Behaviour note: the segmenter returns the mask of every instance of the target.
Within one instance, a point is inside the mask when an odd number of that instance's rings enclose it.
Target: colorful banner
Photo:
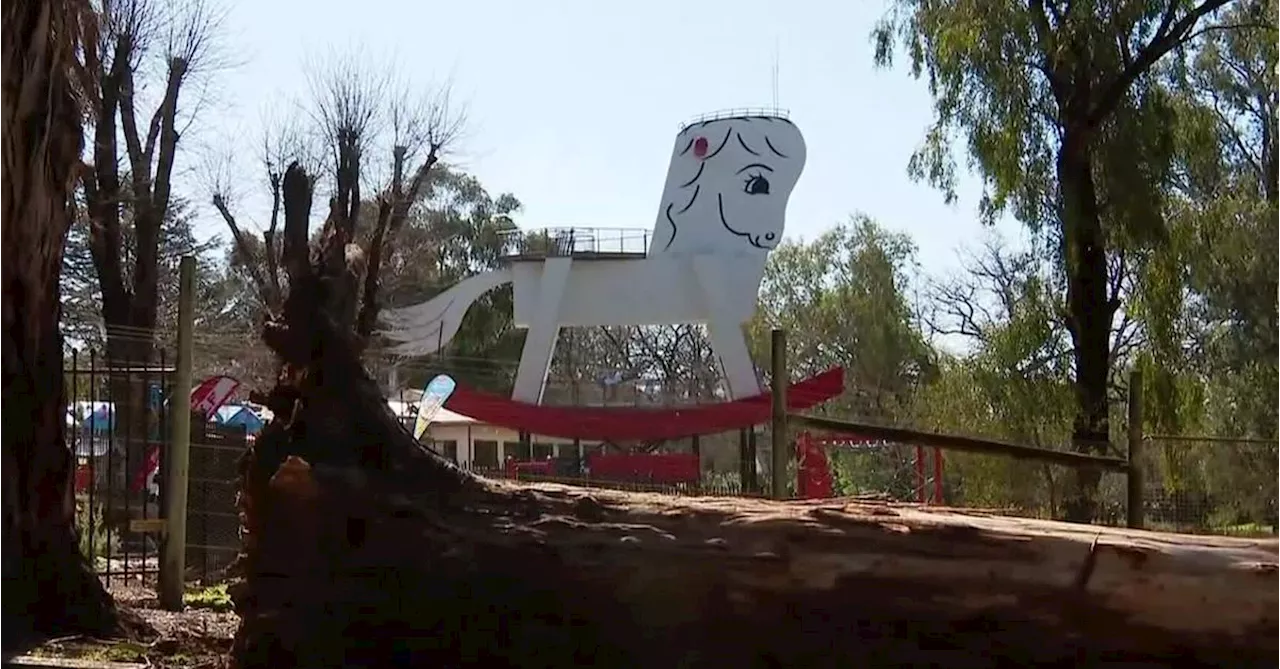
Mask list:
[[[228,400],[241,385],[239,381],[229,376],[222,375],[208,378],[192,391],[190,399],[192,411],[207,417],[211,415]]]
[[[428,426],[433,418],[456,388],[456,382],[447,375],[442,374],[432,378],[425,387],[420,401],[413,431],[414,438],[420,440],[425,433]]]

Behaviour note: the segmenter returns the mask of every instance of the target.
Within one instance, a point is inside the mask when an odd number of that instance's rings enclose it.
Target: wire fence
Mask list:
[[[1081,481],[1076,469],[1057,465],[934,449],[927,444],[865,440],[851,434],[824,441],[822,467],[830,477],[830,495],[976,508],[1013,515],[1053,519],[1065,518],[1065,502]],[[1205,436],[1156,435],[1147,437],[1142,462],[1146,476],[1144,512],[1147,527],[1158,530],[1244,536],[1276,536],[1277,446],[1275,441]],[[459,458],[460,465],[485,476],[684,496],[757,496],[771,488],[771,437],[767,429],[672,440],[659,444],[588,444],[579,452],[642,450],[698,454],[701,478],[678,483],[612,479],[583,472],[553,475],[506,468],[506,460],[535,460],[564,455],[566,444],[522,443],[514,433],[500,439],[491,459]],[[208,437],[193,435],[187,559],[188,578],[215,583],[239,550],[234,463],[247,446],[244,438],[207,432]],[[577,359],[571,369],[553,369],[545,395],[553,402],[655,408],[726,401],[715,378],[625,378],[614,364]],[[145,521],[158,514],[159,497],[141,505],[124,503],[98,485],[79,489],[81,531],[105,575],[149,578],[156,570],[154,537],[147,537]],[[194,337],[196,379],[219,373],[236,376],[249,388],[266,389],[274,378],[276,361],[254,332],[197,331]],[[375,350],[369,351],[366,362],[377,377],[392,382],[391,367],[402,377],[425,379],[439,372],[451,373],[463,384],[500,393],[509,386],[519,363],[513,350],[509,358],[450,355],[405,361]],[[116,430],[86,434],[82,412],[95,402],[111,404],[111,386],[99,369],[102,353],[69,352],[69,419],[78,456],[85,443],[123,438]],[[893,392],[850,384],[843,393],[814,412],[838,416],[852,415],[886,425],[919,426],[925,421],[913,407],[891,401]],[[937,426],[939,432],[997,438],[1069,451],[1070,423],[1055,416],[1042,421],[1048,428],[1008,432],[979,421]],[[1126,516],[1126,484],[1123,475],[1100,473],[1092,493],[1095,523],[1123,526]],[[793,497],[811,495],[813,463],[799,464],[793,451],[787,458]],[[110,448],[101,455],[129,462],[96,463],[90,468],[118,478],[141,457]],[[1115,407],[1108,455],[1125,457],[1123,407]],[[173,341],[172,333],[164,329],[153,332],[114,331],[115,337],[154,341],[162,351]],[[167,430],[156,437],[167,441]]]
[[[244,427],[206,425],[193,425],[189,464],[186,555],[186,579],[208,585],[223,580],[227,568],[235,559],[241,549],[240,520],[236,502],[239,489],[239,463],[251,443]]]
[[[1275,536],[1277,532],[1277,500],[1280,495],[1277,441],[1201,435],[1150,435],[1145,438],[1143,466],[1146,473],[1145,514],[1148,528],[1179,532],[1255,536]]]

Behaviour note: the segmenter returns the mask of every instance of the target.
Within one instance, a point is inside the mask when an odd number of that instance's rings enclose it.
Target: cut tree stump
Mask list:
[[[284,361],[278,383],[264,400],[276,415],[243,460],[239,504],[246,536],[232,595],[242,619],[231,656],[238,667],[875,667],[898,666],[1275,666],[1277,655],[1277,542],[1173,535],[993,516],[985,513],[861,501],[782,502],[716,498],[681,498],[478,479],[425,451],[397,421],[358,359],[359,345],[327,311],[347,282],[325,249],[346,242],[328,232],[308,260],[301,202],[311,197],[295,166],[285,175],[286,245],[291,291],[280,319],[267,325],[263,338]]]

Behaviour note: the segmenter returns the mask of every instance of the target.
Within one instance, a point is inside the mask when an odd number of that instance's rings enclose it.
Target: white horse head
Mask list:
[[[787,203],[805,163],[806,147],[799,129],[784,117],[761,115],[745,115],[694,122],[683,129],[677,137],[648,255],[768,253],[782,241]]]

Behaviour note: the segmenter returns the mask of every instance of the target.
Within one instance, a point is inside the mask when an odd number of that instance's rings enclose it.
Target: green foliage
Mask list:
[[[756,360],[768,360],[770,329],[780,327],[788,331],[788,359],[794,362],[792,376],[806,376],[839,364],[846,369],[846,395],[831,410],[877,416],[895,416],[915,388],[927,381],[934,368],[933,353],[916,324],[909,299],[910,277],[916,271],[914,243],[905,235],[888,232],[867,217],[858,216],[807,243],[785,242],[770,256],[760,294],[760,307],[747,329]]]
[[[87,501],[77,500],[76,507],[76,524],[79,544],[82,555],[93,564],[97,559],[119,554],[120,548],[120,539],[118,533],[104,522],[101,507],[96,505],[91,509]]]
[[[1052,243],[1046,244],[1069,289],[1065,321],[1072,343],[1076,414],[1073,433],[1078,448],[1097,450],[1092,444],[1109,433],[1107,398],[1118,348],[1111,344],[1116,316],[1125,301],[1122,292],[1127,254],[1163,247],[1167,232],[1165,214],[1176,172],[1178,96],[1162,85],[1158,76],[1170,53],[1190,45],[1202,20],[1231,0],[1122,0],[1110,3],[1058,3],[1051,0],[993,4],[971,0],[898,0],[873,32],[877,64],[890,66],[897,45],[909,55],[912,74],[926,77],[934,102],[934,122],[907,168],[916,178],[927,179],[954,200],[955,168],[951,143],[959,139],[983,184],[981,215],[988,222],[1008,213]],[[1072,512],[1082,518],[1090,512],[1097,483],[1082,473],[1073,494]]]
[[[517,229],[512,218],[522,207],[512,194],[490,195],[475,177],[450,167],[436,171],[424,198],[413,210],[394,242],[393,253],[383,261],[382,304],[396,306],[424,301],[471,275],[497,266],[507,239],[502,234]],[[510,370],[501,363],[518,357],[524,334],[511,327],[512,294],[510,286],[483,295],[468,312],[446,355],[409,366],[401,378],[416,389],[437,373],[447,373],[469,387],[500,391],[508,389]]]
[[[170,204],[167,215],[161,227],[158,256],[159,330],[171,330],[176,318],[179,264],[183,256],[191,255],[196,258],[196,283],[200,298],[196,304],[213,309],[221,302],[215,298],[221,280],[216,253],[220,246],[218,240],[199,241],[194,232],[195,213],[187,201],[176,198]],[[100,351],[105,338],[102,316],[102,293],[89,248],[89,219],[83,218],[73,223],[65,240],[61,279],[62,293],[62,327],[68,343],[84,349],[96,347]],[[125,281],[131,285],[135,262],[134,225],[122,225],[121,258]]]
[[[199,609],[209,609],[215,611],[229,611],[234,607],[225,582],[211,586],[195,588],[189,587],[184,594],[183,599],[184,604],[188,607]]]
[[[911,73],[926,80],[934,102],[935,120],[907,167],[912,175],[936,185],[953,201],[957,174],[951,141],[960,139],[985,186],[980,210],[988,222],[1007,212],[1034,230],[1050,230],[1061,223],[1058,165],[1061,137],[1068,124],[1082,124],[1097,150],[1098,183],[1110,220],[1119,227],[1149,233],[1158,231],[1162,188],[1173,151],[1168,120],[1173,112],[1169,96],[1133,65],[1136,55],[1160,56],[1158,46],[1179,40],[1158,28],[1168,3],[1150,0],[1123,0],[1117,3],[1069,3],[1065,9],[1055,2],[984,2],[976,0],[898,0],[872,33],[876,64],[890,67],[899,48],[906,54]]]

